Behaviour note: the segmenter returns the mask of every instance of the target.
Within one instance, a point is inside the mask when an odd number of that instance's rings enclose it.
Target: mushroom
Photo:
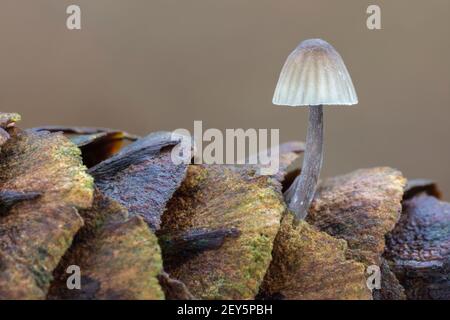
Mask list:
[[[285,194],[289,209],[294,212],[297,221],[305,218],[316,189],[317,181],[321,170],[323,154],[323,105],[349,105],[358,104],[357,96],[351,78],[339,53],[326,41],[319,39],[310,39],[302,42],[288,57],[283,67],[274,93],[273,104],[277,105],[298,106],[309,106],[309,121],[306,142],[306,148],[301,173]]]

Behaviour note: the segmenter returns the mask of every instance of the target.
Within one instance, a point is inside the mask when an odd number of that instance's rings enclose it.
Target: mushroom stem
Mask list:
[[[314,196],[318,179],[322,165],[323,151],[323,109],[322,104],[318,106],[309,106],[309,120],[304,158],[300,176],[296,178],[295,182],[291,186],[286,192],[285,196],[289,209],[295,213],[295,222],[304,219],[307,215],[310,204]]]

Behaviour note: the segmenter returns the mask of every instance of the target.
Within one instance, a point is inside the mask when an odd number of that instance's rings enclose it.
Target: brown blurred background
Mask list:
[[[281,68],[287,55],[303,39],[317,37],[327,40],[341,53],[353,78],[360,102],[357,107],[331,107],[326,109],[325,118],[326,149],[323,176],[335,175],[363,167],[387,165],[400,169],[410,178],[424,177],[436,180],[450,200],[450,93],[450,0],[398,0],[392,1],[334,0],[83,0],[0,0],[0,110],[21,112],[26,127],[48,124],[86,125],[122,128],[137,134],[144,134],[151,131],[184,128],[192,130],[193,120],[204,120],[204,128],[281,128],[281,140],[304,139],[306,132],[307,110],[271,106],[272,94]],[[82,9],[82,31],[66,30],[66,6],[77,3]],[[382,30],[372,32],[366,28],[366,9],[369,4],[379,4],[382,11]]]

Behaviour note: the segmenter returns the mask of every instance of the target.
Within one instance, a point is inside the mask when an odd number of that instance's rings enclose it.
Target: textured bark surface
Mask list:
[[[8,214],[10,209],[15,205],[21,202],[23,202],[36,199],[42,195],[42,192],[24,192],[8,190],[0,190],[0,216],[4,216]]]
[[[91,209],[80,211],[81,215],[85,221],[85,225],[78,234],[70,250],[66,253],[55,274],[55,280],[50,291],[49,298],[54,299],[162,299],[164,296],[157,277],[163,268],[159,246],[155,236],[140,216],[130,217],[126,209],[113,200],[109,199],[97,191],[95,197],[94,204]],[[66,283],[68,276],[66,270],[69,265],[78,265],[81,270],[81,290],[68,290]]]
[[[388,262],[384,259],[382,259],[382,263],[380,267],[381,275],[381,289],[373,289],[373,296],[375,300],[405,300],[406,298],[405,290],[395,275],[392,271],[390,266]]]
[[[271,175],[282,184],[282,188],[283,192],[291,185],[300,172],[300,161],[298,161],[303,154],[305,150],[305,143],[300,141],[289,141],[278,146],[278,152],[273,147],[269,152],[272,156],[276,155],[278,157],[278,161],[279,167],[277,172]],[[261,168],[268,168],[268,165],[257,164],[259,165],[245,165],[248,167],[253,166],[257,170],[261,170]],[[258,154],[260,158],[262,153],[266,157],[268,157],[268,150],[264,150]],[[257,160],[255,156],[250,157],[253,161]]]
[[[86,173],[81,161],[79,149],[61,134],[26,132],[17,131],[1,148],[0,157],[0,191],[5,192],[13,192],[27,194],[39,194],[39,196],[21,200],[11,206],[0,218],[0,299],[44,299],[52,276],[52,272],[71,243],[74,236],[83,223],[76,209],[91,207],[93,196],[93,179]]]
[[[10,137],[10,135],[8,131],[8,128],[15,126],[15,123],[21,120],[21,116],[19,114],[15,113],[6,113],[0,112],[0,148]]]
[[[271,259],[273,241],[278,230],[282,213],[285,208],[282,199],[280,183],[270,176],[258,176],[253,168],[238,168],[219,165],[191,165],[185,180],[169,204],[162,221],[162,228],[158,233],[162,247],[165,270],[174,278],[182,281],[195,297],[205,299],[251,299],[255,297]],[[165,246],[167,239],[182,238],[187,234],[206,235],[208,239],[219,239],[220,242],[213,241],[214,246],[204,247],[201,237],[196,237],[193,248],[197,245],[198,251],[190,250],[187,257],[183,257],[179,252],[173,257],[173,248]]]
[[[282,222],[280,230],[275,240],[273,252],[273,259],[260,290],[259,298],[266,299],[349,299],[371,299],[372,295],[366,284],[365,269],[363,264],[346,258],[347,245],[345,241],[334,238],[325,233],[318,230],[304,221],[300,221],[298,225],[293,225],[293,214],[287,213]]]
[[[412,180],[408,180],[407,186],[406,186],[403,198],[405,200],[412,198],[418,195],[423,193],[428,195],[433,196],[439,199],[442,199],[442,193],[439,189],[436,183],[430,180],[424,179],[416,179]]]
[[[295,166],[295,162],[301,157],[305,150],[305,143],[298,141],[293,141],[284,143],[279,146],[279,169],[278,173],[273,176],[282,184],[285,189],[288,183],[290,183],[293,181],[286,181],[294,172],[298,173],[297,172],[299,166]]]
[[[118,152],[123,147],[125,140],[128,140],[123,132],[103,132],[99,133],[84,135],[76,135],[69,138],[81,149],[84,164],[89,168],[109,158]]]
[[[10,137],[9,133],[4,129],[0,127],[0,148]]]
[[[0,112],[0,128],[6,129],[7,128],[15,125],[15,123],[20,121],[21,120],[21,116],[19,114],[15,113],[6,113]]]
[[[204,228],[193,228],[189,230],[172,235],[168,234],[165,235],[161,234],[159,238],[162,247],[164,248],[165,260],[165,265],[177,265],[182,264],[204,251],[219,249],[228,239],[237,238],[242,234],[236,227],[228,228],[220,228],[211,230]]]
[[[65,126],[51,125],[48,126],[35,127],[29,130],[35,131],[39,131],[58,132],[62,132],[69,135],[71,134],[78,135],[89,135],[99,133],[122,132],[124,136],[128,139],[132,140],[136,140],[140,137],[124,131],[109,128],[99,127],[72,126]]]
[[[130,214],[141,216],[153,230],[159,229],[161,216],[165,209],[166,205],[185,177],[188,164],[175,164],[172,160],[171,155],[172,149],[181,141],[172,139],[171,133],[165,132],[151,134],[125,147],[117,154],[93,167],[89,171],[95,179],[96,184],[101,191],[127,208]]]
[[[450,299],[450,204],[427,195],[422,194],[403,202],[403,214],[397,226],[387,238],[387,247],[385,255],[397,277],[405,288],[408,299]]]
[[[185,284],[178,280],[171,278],[166,272],[162,272],[158,277],[160,283],[165,295],[166,300],[195,300],[196,298],[190,293]]]
[[[348,174],[324,180],[320,184],[306,220],[321,230],[337,238],[346,240],[349,248],[348,256],[367,265],[381,265],[381,256],[385,247],[385,235],[393,229],[400,217],[402,196],[406,180],[399,171],[385,167],[367,169],[360,169]]]
[[[81,149],[84,164],[89,168],[112,156],[120,150],[126,141],[134,141],[139,138],[126,132],[107,128],[87,127],[73,127],[51,126],[44,126],[46,127],[33,128],[34,131],[39,131],[62,132]]]

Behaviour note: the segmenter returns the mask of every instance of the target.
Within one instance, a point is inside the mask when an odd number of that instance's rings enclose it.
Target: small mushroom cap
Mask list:
[[[281,72],[275,91],[273,99],[273,104],[277,105],[300,106],[333,105],[349,105],[358,104],[358,99],[351,78],[345,65],[340,55],[330,44],[323,40],[319,39],[310,39],[302,42],[288,57]]]

